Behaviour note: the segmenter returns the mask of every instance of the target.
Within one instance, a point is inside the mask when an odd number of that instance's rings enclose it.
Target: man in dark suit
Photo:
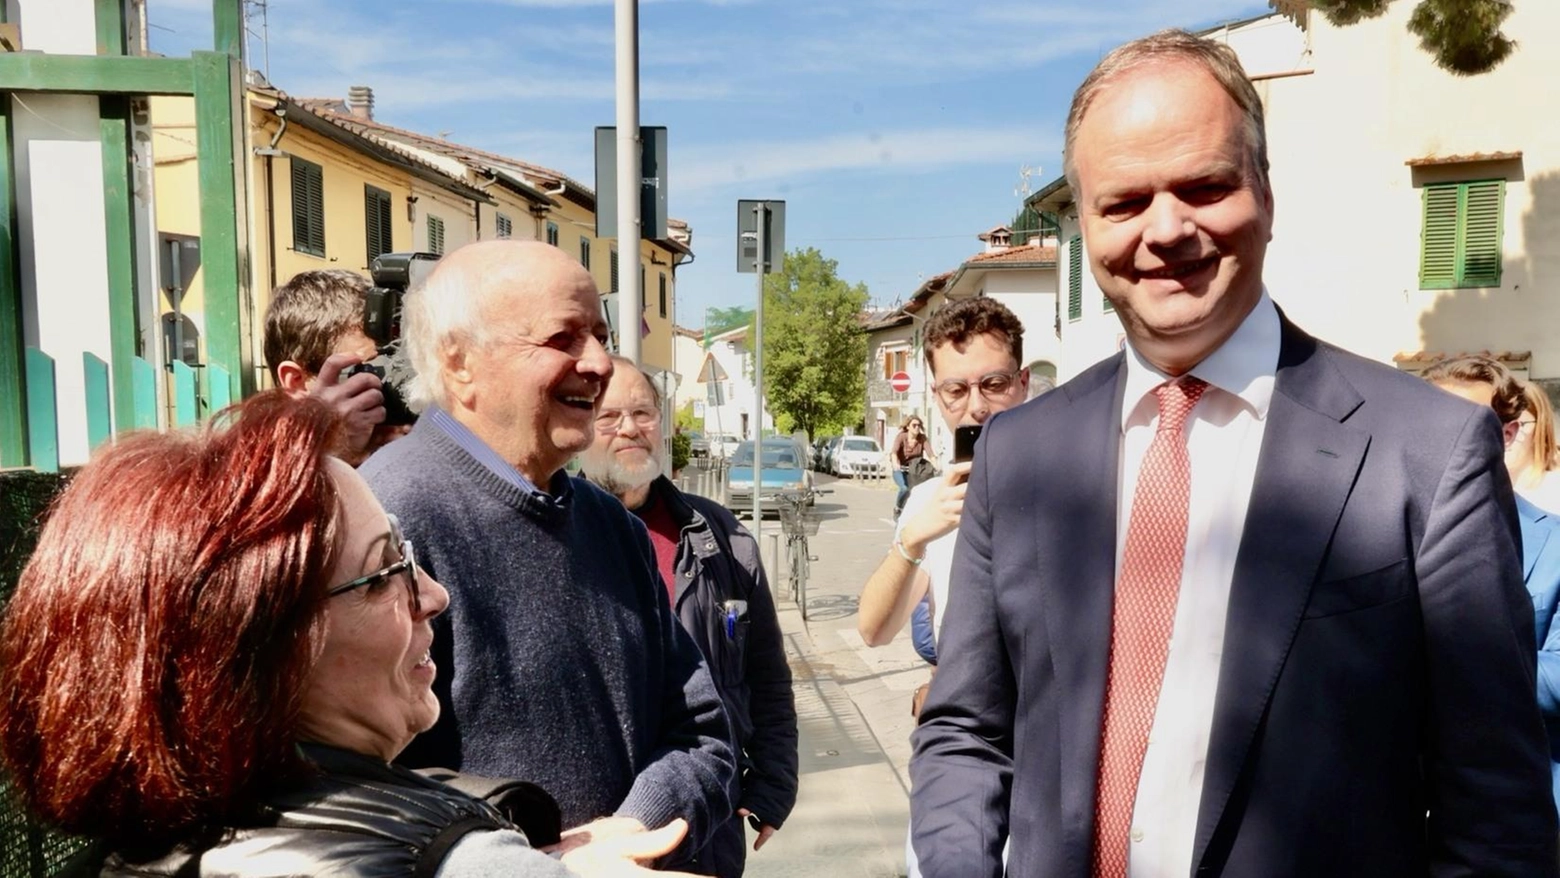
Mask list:
[[[1003,842],[1012,836],[1010,875],[1117,877],[1559,875],[1545,736],[1534,697],[1534,621],[1522,580],[1517,523],[1495,416],[1407,376],[1318,342],[1287,321],[1266,294],[1261,271],[1273,215],[1261,101],[1227,45],[1168,31],[1112,51],[1077,90],[1066,129],[1066,161],[1093,273],[1126,328],[1127,347],[1046,396],[988,421],[970,478],[941,645],[945,654],[914,739],[912,817],[915,849],[925,878],[1000,876]]]

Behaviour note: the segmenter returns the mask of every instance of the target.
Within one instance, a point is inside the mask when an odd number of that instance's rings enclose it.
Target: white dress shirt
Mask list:
[[[1191,490],[1184,562],[1166,668],[1136,796],[1129,848],[1129,878],[1188,878],[1190,870],[1224,641],[1229,596],[1273,390],[1282,333],[1277,310],[1266,292],[1231,338],[1190,371],[1210,385],[1187,419],[1185,433],[1191,467]],[[1143,458],[1155,434],[1158,414],[1153,388],[1169,379],[1128,346],[1127,350],[1117,520],[1117,569],[1119,573],[1133,499]]]

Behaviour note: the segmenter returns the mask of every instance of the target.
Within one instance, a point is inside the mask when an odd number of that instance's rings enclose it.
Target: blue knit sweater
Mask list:
[[[386,509],[398,516],[420,564],[450,592],[450,607],[434,621],[441,720],[403,753],[400,761],[414,767],[443,766],[483,776],[520,778],[539,784],[559,801],[566,829],[608,815],[633,816],[652,829],[681,816],[691,824],[684,850],[698,850],[715,827],[733,813],[728,793],[734,768],[726,716],[698,649],[672,614],[646,530],[616,499],[584,481],[556,474],[549,494],[528,494],[482,465],[425,416],[406,437],[379,450],[360,470]]]

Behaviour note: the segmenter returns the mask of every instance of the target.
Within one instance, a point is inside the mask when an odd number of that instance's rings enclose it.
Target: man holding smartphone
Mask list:
[[[981,297],[950,303],[935,313],[924,328],[925,349],[938,409],[946,424],[971,450],[980,426],[992,415],[1026,401],[1030,374],[1020,363],[1023,328],[1018,318],[999,301]],[[946,605],[949,571],[971,462],[958,454],[941,476],[916,485],[905,502],[890,550],[863,588],[859,603],[858,630],[869,646],[885,646],[905,627],[918,603],[930,592],[934,633],[940,627],[942,607]]]
[[[1009,308],[990,298],[980,297],[947,304],[933,315],[924,328],[924,343],[939,414],[955,435],[955,459],[940,476],[918,484],[910,492],[897,523],[893,545],[863,588],[858,605],[858,631],[869,646],[886,646],[909,623],[918,605],[928,596],[934,640],[942,620],[942,608],[946,605],[952,559],[975,442],[982,424],[994,414],[1027,401],[1030,374],[1021,364],[1023,326]],[[906,843],[907,874],[913,878],[919,875],[913,851]],[[912,709],[917,710],[926,686],[918,691]]]

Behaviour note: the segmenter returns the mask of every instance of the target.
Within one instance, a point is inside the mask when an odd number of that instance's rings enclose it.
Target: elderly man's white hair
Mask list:
[[[408,293],[402,306],[402,352],[413,374],[401,389],[412,409],[421,411],[431,404],[448,405],[443,371],[445,350],[452,342],[468,348],[483,348],[492,341],[490,322],[494,316],[487,306],[497,293],[532,282],[545,261],[570,258],[552,245],[533,241],[492,240],[465,245],[443,257],[422,286]]]

